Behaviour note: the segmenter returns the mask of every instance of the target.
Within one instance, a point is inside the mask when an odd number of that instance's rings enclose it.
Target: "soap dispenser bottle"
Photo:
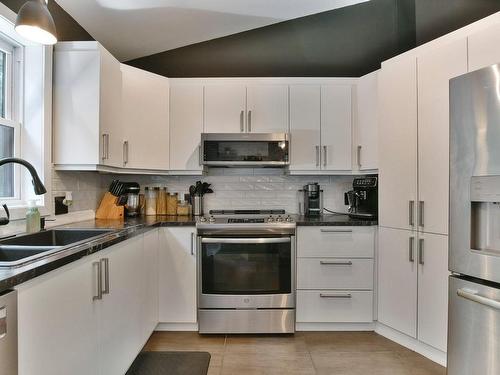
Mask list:
[[[30,200],[28,205],[28,209],[26,213],[26,232],[28,233],[32,233],[39,232],[41,228],[40,225],[40,213],[36,204],[36,200]]]

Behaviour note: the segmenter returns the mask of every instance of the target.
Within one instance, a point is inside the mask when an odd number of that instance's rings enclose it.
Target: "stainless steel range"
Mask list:
[[[251,210],[223,210],[210,212],[210,216],[201,218],[197,224],[198,240],[198,316],[200,333],[292,333],[295,329],[295,225],[292,217],[285,214],[283,210],[256,211]]]

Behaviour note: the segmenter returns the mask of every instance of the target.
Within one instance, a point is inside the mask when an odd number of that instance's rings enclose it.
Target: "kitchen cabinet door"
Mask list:
[[[379,222],[381,226],[405,229],[411,229],[415,227],[416,221],[417,178],[417,75],[416,58],[412,56],[404,56],[383,64],[378,76],[379,122]]]
[[[473,34],[468,37],[468,71],[473,71],[495,64],[500,63],[500,50],[498,47],[500,44],[500,24],[496,24],[484,30]]]
[[[442,46],[436,50],[429,51],[418,57],[418,197],[419,205],[418,224],[420,230],[433,233],[448,234],[449,180],[449,79],[467,73],[467,40],[463,38]]]
[[[290,160],[290,170],[320,170],[320,159],[321,105],[321,90],[319,85],[292,85],[290,88],[290,124],[291,142],[290,149],[291,153]]]
[[[355,165],[357,169],[362,171],[378,169],[378,115],[377,72],[373,72],[360,78],[356,90],[357,116],[354,124],[355,144]]]
[[[392,328],[412,337],[417,338],[417,256],[415,247],[417,243],[416,232],[404,230],[379,227],[378,288],[378,321]]]
[[[288,114],[289,116],[288,85],[254,85],[247,87],[247,132],[252,133],[270,133],[287,132],[289,127]]]
[[[206,85],[204,89],[204,131],[207,133],[234,133],[245,132],[246,126],[245,111],[246,113],[246,88],[244,85],[232,84],[214,84],[212,85]]]
[[[16,287],[18,291],[18,321],[19,375],[41,375],[70,374],[79,375],[98,374],[99,347],[98,342],[98,309],[102,301],[93,301],[93,296],[97,294],[97,267],[92,264],[97,260],[96,256],[90,256],[31,280]]]
[[[154,229],[144,234],[144,248],[143,259],[144,271],[143,275],[144,279],[143,298],[143,305],[144,309],[143,316],[145,324],[144,327],[144,341],[147,340],[158,324],[158,301],[159,295],[158,262],[159,240],[159,229]]]
[[[127,168],[169,170],[169,82],[167,78],[123,64],[121,66],[123,81],[122,97],[123,115],[123,123],[122,166]]]
[[[161,228],[160,233],[159,266],[159,321],[165,323],[197,323],[196,290],[196,231],[195,227],[181,227],[173,228]]]
[[[104,375],[121,375],[125,373],[144,344],[143,337],[143,310],[141,304],[143,291],[142,274],[141,269],[143,249],[143,236],[137,236],[113,246],[101,252],[100,259],[108,259],[109,265],[108,277],[109,283],[109,293],[104,295],[100,307],[100,327],[99,331],[100,355],[100,367],[99,374]],[[106,274],[104,264],[102,273]],[[107,279],[104,275],[103,280]]]
[[[322,170],[352,170],[352,165],[352,89],[351,85],[332,85],[321,86],[321,165]]]
[[[448,236],[429,234],[419,234],[419,252],[423,252],[419,256],[418,285],[418,339],[423,342],[440,350],[446,353],[447,347],[448,293]]]
[[[123,134],[121,97],[122,85],[122,78],[120,66],[120,62],[113,57],[113,56],[99,44],[100,58],[100,103],[99,108],[101,140],[105,140],[106,144],[101,146],[105,146],[106,150],[106,157],[102,163],[109,166],[119,167],[123,167],[123,151],[122,142]]]
[[[201,173],[200,147],[201,137],[203,130],[203,86],[194,84],[190,85],[178,84],[172,84],[170,88],[170,170],[177,171],[196,171]]]

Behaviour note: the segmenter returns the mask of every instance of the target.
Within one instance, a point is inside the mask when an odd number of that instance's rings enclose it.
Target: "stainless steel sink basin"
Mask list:
[[[13,268],[33,262],[43,257],[56,252],[70,245],[76,245],[114,231],[113,229],[55,229],[11,238],[0,241],[0,268]]]

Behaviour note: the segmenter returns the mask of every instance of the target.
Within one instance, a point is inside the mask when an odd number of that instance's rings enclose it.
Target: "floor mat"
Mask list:
[[[188,352],[175,351],[171,352],[141,352],[134,361],[126,375],[207,375],[210,359],[210,354],[206,352]]]

